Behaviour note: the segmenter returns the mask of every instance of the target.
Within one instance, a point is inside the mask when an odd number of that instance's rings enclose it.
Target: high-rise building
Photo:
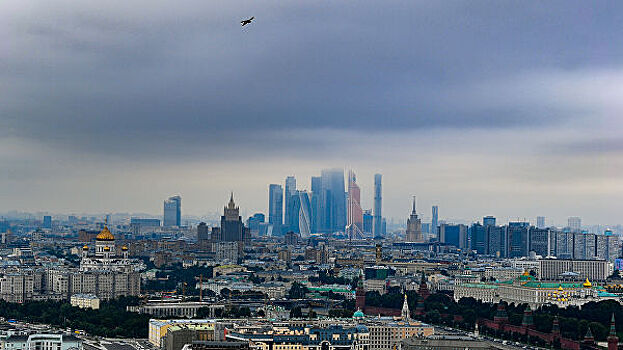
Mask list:
[[[321,171],[321,190],[319,224],[319,231],[328,233],[339,232],[344,232],[346,224],[346,195],[344,183],[344,174],[342,169],[326,169]]]
[[[485,216],[483,219],[483,226],[487,227],[488,226],[495,226],[496,224],[496,218],[492,216]]]
[[[487,254],[498,257],[503,258],[507,257],[507,231],[505,226],[485,225],[486,233],[488,240],[487,249]]]
[[[545,218],[544,216],[537,216],[536,221],[536,227],[540,229],[542,229],[546,227]]]
[[[360,202],[360,189],[356,182],[355,173],[350,169],[348,176],[348,186],[347,209],[347,221],[346,232],[349,238],[354,239],[352,238],[358,239],[363,238],[363,211]]]
[[[294,199],[296,195],[296,178],[293,176],[288,176],[285,180],[285,187],[284,200],[285,206],[284,225],[287,230],[292,230],[295,225],[296,218],[295,217],[297,214],[294,209]]]
[[[485,227],[479,223],[474,223],[470,228],[469,234],[471,239],[471,249],[476,251],[479,254],[487,254],[488,242],[487,236],[486,232],[487,232]]]
[[[283,189],[281,185],[275,184],[269,184],[269,222],[273,227],[273,232],[275,233],[280,232],[283,222]]]
[[[208,225],[204,222],[202,222],[198,224],[197,229],[197,236],[198,244],[202,247],[206,247],[208,243],[210,240],[210,234]]]
[[[374,236],[382,236],[382,174],[374,174],[374,204],[373,211],[374,209],[373,216],[373,232]]]
[[[363,213],[363,229],[364,233],[369,235],[372,234],[373,228],[373,219],[372,210],[365,210]]]
[[[518,257],[524,257],[528,255],[528,233],[529,223],[525,222],[510,222],[508,226],[507,233],[509,245],[509,257],[513,258]]]
[[[312,177],[311,180],[311,231],[314,233],[319,232],[320,227],[319,220],[321,213],[321,201],[323,197],[322,194],[322,177]]]
[[[43,223],[42,227],[47,229],[51,229],[52,227],[52,217],[48,215],[47,215],[43,217]]]
[[[446,243],[456,247],[460,249],[465,249],[468,247],[468,243],[467,226],[460,224],[441,224],[439,228],[439,241],[442,243]]]
[[[249,232],[252,237],[259,236],[261,224],[265,222],[265,215],[262,213],[255,213],[255,214],[247,219],[247,225]]]
[[[212,234],[212,240],[215,242],[238,242],[238,249],[240,254],[242,253],[244,245],[244,241],[248,238],[247,231],[242,221],[242,218],[239,214],[240,211],[238,206],[236,206],[233,198],[233,194],[232,192],[228,205],[224,207],[224,214],[221,218],[221,224],[220,229],[213,229]]]
[[[405,236],[407,242],[423,242],[422,232],[421,227],[421,221],[418,216],[416,212],[416,201],[414,195],[413,202],[412,211],[407,221],[406,238]]]
[[[550,234],[550,230],[547,228],[530,227],[529,232],[529,251],[533,251],[544,258],[551,255],[551,251],[550,247],[551,241]]]
[[[568,220],[568,227],[570,228],[571,232],[581,232],[581,218],[579,217],[569,217]]]
[[[163,226],[169,227],[173,226],[177,226],[177,227],[181,226],[181,196],[173,196],[168,198],[168,199],[164,201],[164,205]]]
[[[293,198],[293,202],[292,217],[290,225],[290,231],[295,233],[299,233],[303,238],[309,238],[312,232],[311,229],[311,203],[309,194],[305,191],[299,191],[297,190]]]
[[[438,232],[439,221],[439,217],[438,206],[433,204],[432,209],[432,214],[431,227],[429,231],[430,235],[436,236]]]

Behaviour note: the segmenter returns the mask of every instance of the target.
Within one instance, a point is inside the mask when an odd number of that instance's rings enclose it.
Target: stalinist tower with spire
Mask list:
[[[410,216],[407,221],[406,238],[406,242],[423,242],[423,239],[421,227],[421,220],[418,216],[416,212],[416,203],[415,196],[413,196],[413,207]]]

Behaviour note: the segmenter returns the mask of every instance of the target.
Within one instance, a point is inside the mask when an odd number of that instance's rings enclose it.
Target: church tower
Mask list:
[[[401,315],[402,320],[407,322],[410,321],[410,312],[407,299],[407,295],[405,292],[404,300],[402,308]]]

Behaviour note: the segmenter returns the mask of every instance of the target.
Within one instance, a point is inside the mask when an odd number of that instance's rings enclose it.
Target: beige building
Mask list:
[[[72,306],[76,306],[80,308],[87,309],[92,309],[97,310],[100,306],[100,300],[97,296],[90,294],[75,294],[70,297],[70,302]]]
[[[369,331],[369,350],[392,350],[400,347],[400,343],[404,340],[413,337],[429,336],[434,334],[434,327],[420,322],[394,322],[373,321],[365,323]]]

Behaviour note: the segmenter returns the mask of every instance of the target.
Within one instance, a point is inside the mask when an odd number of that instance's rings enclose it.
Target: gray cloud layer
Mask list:
[[[620,141],[612,141],[621,129],[623,5],[614,2],[550,1],[546,2],[434,1],[186,1],[180,4],[164,1],[101,2],[43,1],[4,1],[0,3],[0,144],[0,160],[7,170],[0,172],[0,195],[19,200],[22,209],[103,210],[116,204],[112,197],[96,206],[93,201],[71,193],[73,186],[83,187],[87,197],[96,197],[104,192],[127,197],[123,210],[157,210],[159,199],[182,188],[220,196],[219,186],[229,189],[243,182],[245,190],[259,189],[248,199],[250,208],[263,209],[266,201],[265,185],[300,169],[337,165],[389,173],[435,173],[435,178],[411,189],[452,207],[470,188],[446,191],[440,171],[454,172],[453,182],[494,184],[487,207],[457,208],[448,214],[469,217],[496,210],[513,215],[514,211],[533,206],[534,198],[520,198],[512,206],[494,199],[527,178],[517,173],[540,174],[531,180],[532,186],[550,186],[568,178],[570,193],[579,196],[577,179],[592,179],[586,192],[596,193],[595,202],[605,186],[619,195],[623,187],[614,174],[619,170]],[[167,166],[203,168],[204,174],[215,175],[210,189],[188,187],[162,180]],[[109,169],[114,165],[128,167],[148,178],[161,191],[143,199]],[[251,159],[258,160],[263,178],[254,178],[250,168],[246,177],[216,175],[213,168],[235,169]],[[560,220],[567,215],[585,215],[583,206],[553,204],[537,209]],[[397,204],[387,204],[391,215],[403,215],[399,189],[413,185],[399,176],[387,189]],[[73,179],[62,196],[50,189],[34,193],[24,191],[39,182],[55,188],[64,175]],[[110,172],[110,186],[128,187],[129,194],[103,190],[92,175]],[[505,167],[507,171],[470,172],[470,160]],[[586,217],[613,222],[618,218],[589,209]],[[193,183],[203,175],[182,172],[179,181]],[[253,14],[258,21],[242,29],[237,21]],[[200,213],[205,202],[199,200],[189,205]],[[591,151],[599,155],[588,159],[575,155]],[[423,157],[432,157],[426,163],[404,160]],[[218,208],[221,198],[214,198],[209,205]],[[542,190],[543,195],[561,195],[553,190]],[[7,202],[0,209],[13,209]]]

